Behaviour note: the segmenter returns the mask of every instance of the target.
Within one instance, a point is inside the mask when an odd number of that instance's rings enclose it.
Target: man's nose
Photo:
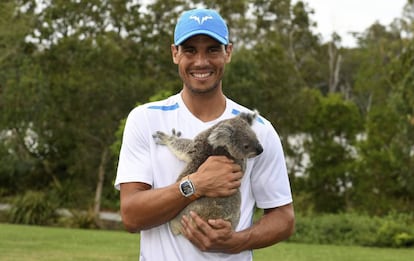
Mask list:
[[[202,52],[198,52],[195,58],[195,65],[196,65],[200,66],[205,65],[209,63],[208,60],[208,55],[206,53]]]

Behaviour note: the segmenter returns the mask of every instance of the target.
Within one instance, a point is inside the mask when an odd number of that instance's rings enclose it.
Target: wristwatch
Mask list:
[[[195,200],[199,198],[200,197],[197,193],[196,195],[196,190],[194,185],[190,179],[188,175],[182,179],[179,185],[179,189],[182,195],[192,200]]]

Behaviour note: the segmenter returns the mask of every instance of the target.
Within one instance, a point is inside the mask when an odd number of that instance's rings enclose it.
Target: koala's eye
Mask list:
[[[245,144],[244,147],[245,150],[248,150],[250,146],[247,144]]]

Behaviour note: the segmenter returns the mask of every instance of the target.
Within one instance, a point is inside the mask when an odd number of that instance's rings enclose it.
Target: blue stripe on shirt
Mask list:
[[[177,103],[173,104],[175,105],[164,106],[160,106],[152,105],[154,106],[149,106],[148,109],[153,109],[165,111],[171,111],[179,108],[179,104]]]

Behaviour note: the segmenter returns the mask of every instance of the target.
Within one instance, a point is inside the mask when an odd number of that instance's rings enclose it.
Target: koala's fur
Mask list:
[[[187,164],[183,171],[176,180],[180,180],[184,177],[192,173],[196,172],[200,165],[211,155],[224,155],[233,160],[241,166],[244,173],[247,158],[255,157],[263,152],[263,148],[251,126],[258,115],[257,110],[253,113],[241,113],[236,117],[222,121],[197,135],[193,140],[180,138],[180,133],[173,130],[173,135],[168,135],[160,131],[156,132],[153,136],[157,144],[166,145],[179,159],[184,160]],[[190,211],[193,211],[205,220],[212,219],[222,219],[230,221],[234,229],[239,223],[241,198],[240,191],[229,197],[210,198],[208,197],[202,197],[192,202],[178,214],[175,218],[170,221],[170,225],[171,229],[174,234],[179,234],[181,227],[180,220],[183,215],[189,216]]]

